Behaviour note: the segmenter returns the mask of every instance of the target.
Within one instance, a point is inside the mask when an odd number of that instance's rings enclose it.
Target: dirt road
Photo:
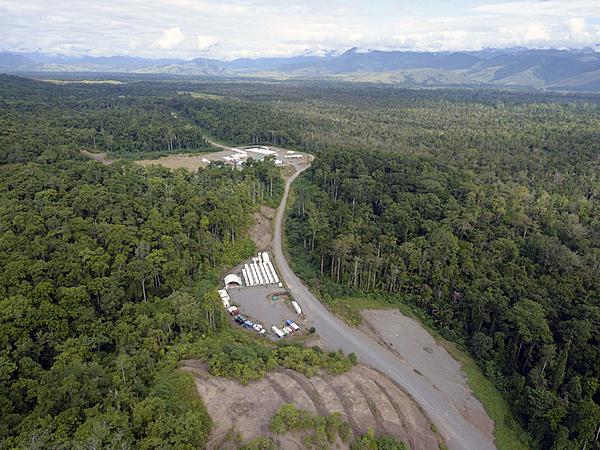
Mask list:
[[[205,140],[211,145],[220,149],[229,151],[232,150],[232,147],[219,143],[205,137]]]
[[[295,178],[309,167],[303,167],[287,180],[284,195],[276,214],[273,241],[273,252],[276,265],[282,278],[294,297],[298,300],[307,318],[316,328],[321,340],[326,347],[335,349],[339,348],[347,352],[354,352],[361,362],[379,370],[401,385],[416,401],[423,409],[446,441],[450,450],[479,450],[496,449],[491,439],[469,423],[446,396],[427,380],[417,374],[410,365],[402,361],[390,351],[359,330],[348,326],[329,312],[292,271],[284,255],[282,244],[282,225],[290,187]]]

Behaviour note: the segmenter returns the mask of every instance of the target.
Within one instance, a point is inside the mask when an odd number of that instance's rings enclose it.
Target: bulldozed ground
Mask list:
[[[183,168],[193,172],[200,170],[198,169],[204,167],[208,164],[202,160],[206,157],[203,155],[193,155],[175,154],[173,155],[166,156],[156,159],[145,159],[136,161],[137,164],[146,167],[154,165],[160,165],[169,169],[174,170],[179,168]]]
[[[437,343],[431,334],[417,321],[406,316],[397,310],[363,310],[361,313],[366,322],[360,327],[364,332],[371,335],[394,352],[404,361],[411,365],[416,373],[425,378],[438,390],[444,393],[464,418],[483,433],[493,442],[494,423],[489,417],[479,400],[475,397],[459,362],[453,358],[443,346]]]
[[[295,371],[284,369],[269,373],[261,380],[245,386],[234,380],[209,375],[202,363],[193,359],[180,362],[180,368],[193,374],[197,388],[213,421],[213,428],[207,448],[219,449],[224,447],[228,436],[237,431],[246,441],[260,436],[269,436],[278,441],[282,449],[303,449],[302,434],[292,433],[284,436],[271,434],[268,429],[269,422],[279,407],[285,403],[293,403],[299,408],[322,415],[339,412],[350,425],[355,435],[364,434],[370,426],[378,433],[391,435],[405,442],[413,450],[438,450],[442,441],[432,425],[416,404],[401,388],[388,378],[371,368],[359,364],[346,373],[338,376],[323,374],[309,378]],[[348,449],[350,444],[339,442],[337,448]]]

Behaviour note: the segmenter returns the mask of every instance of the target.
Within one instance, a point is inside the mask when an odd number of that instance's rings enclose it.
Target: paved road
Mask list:
[[[465,420],[448,399],[428,381],[414,372],[410,366],[403,362],[387,349],[360,331],[347,325],[329,312],[292,271],[284,255],[282,247],[282,224],[290,186],[293,181],[307,167],[298,171],[287,180],[283,199],[276,213],[273,243],[273,251],[275,262],[284,281],[294,297],[298,300],[307,318],[315,327],[324,345],[329,348],[339,348],[348,353],[353,351],[361,362],[379,370],[401,385],[416,401],[431,419],[451,450],[479,450],[496,449],[492,441],[486,436]]]

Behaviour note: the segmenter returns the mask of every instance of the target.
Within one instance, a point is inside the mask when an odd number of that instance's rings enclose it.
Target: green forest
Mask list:
[[[239,171],[217,164],[193,174],[182,169],[174,172],[159,167],[143,168],[125,160],[108,166],[85,158],[78,150],[95,148],[89,133],[110,136],[113,143],[129,139],[125,129],[138,126],[140,116],[157,127],[176,129],[177,118],[159,105],[151,115],[138,106],[118,106],[116,115],[105,111],[112,95],[117,103],[122,94],[58,86],[5,76],[1,81],[0,196],[0,448],[141,448],[203,448],[211,428],[211,420],[195,390],[192,376],[174,370],[179,359],[195,357],[205,360],[211,373],[248,382],[277,367],[288,367],[309,374],[320,368],[339,374],[353,365],[345,355],[291,346],[271,347],[229,327],[216,289],[221,271],[256,251],[246,232],[254,212],[262,203],[277,204],[284,186],[272,160],[256,161]],[[119,152],[132,152],[141,143],[161,152],[168,142],[159,143],[162,130],[119,148]],[[256,194],[258,185],[265,194],[259,203]]]
[[[122,84],[57,84],[0,75],[0,448],[164,448],[204,447],[211,424],[189,376],[174,370],[178,360],[194,356],[205,360],[213,373],[234,376],[245,383],[282,364],[310,375],[319,366],[338,374],[352,365],[348,358],[334,352],[308,356],[301,347],[268,347],[228,327],[215,291],[222,271],[255,251],[246,233],[254,211],[263,204],[277,204],[284,186],[272,161],[255,162],[239,172],[218,164],[194,173],[136,166],[131,160],[151,154],[209,151],[205,136],[236,144],[265,143],[306,150],[317,158],[296,183],[286,226],[287,244],[297,270],[326,303],[336,298],[373,298],[390,305],[412,305],[444,336],[467,349],[490,380],[500,389],[531,436],[532,447],[552,450],[597,447],[600,413],[600,97],[592,95],[482,90],[411,90],[388,86],[326,82],[243,82],[122,77]],[[79,151],[107,152],[117,161],[110,166],[85,159]],[[259,200],[254,194],[257,185],[274,185],[273,193]],[[363,448],[373,448],[375,436],[365,435]]]
[[[325,116],[337,121],[338,130],[325,132],[347,136],[347,146],[341,142],[316,152],[316,160],[300,181],[287,223],[287,237],[298,268],[326,301],[348,296],[371,296],[389,304],[400,303],[417,306],[444,336],[468,348],[486,374],[504,393],[534,439],[535,447],[556,449],[589,448],[597,439],[600,422],[600,340],[600,113],[597,104],[581,100],[549,101],[543,97],[508,101],[499,93],[497,99],[487,96],[478,101],[448,94],[435,101],[427,94],[410,105],[382,100],[364,108],[349,111],[333,105]]]

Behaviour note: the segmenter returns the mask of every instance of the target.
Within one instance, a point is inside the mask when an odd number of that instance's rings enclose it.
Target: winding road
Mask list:
[[[389,350],[356,328],[350,327],[329,312],[293,272],[286,260],[282,245],[283,223],[290,186],[297,176],[310,166],[298,169],[286,182],[284,195],[276,213],[273,240],[273,251],[275,263],[279,270],[281,277],[294,297],[300,304],[309,322],[315,326],[324,346],[335,349],[339,348],[347,353],[354,352],[361,362],[370,366],[385,374],[405,389],[422,408],[436,427],[451,450],[490,450],[496,448],[493,442],[465,419],[448,398],[432,384],[414,372],[412,367],[402,361]]]

